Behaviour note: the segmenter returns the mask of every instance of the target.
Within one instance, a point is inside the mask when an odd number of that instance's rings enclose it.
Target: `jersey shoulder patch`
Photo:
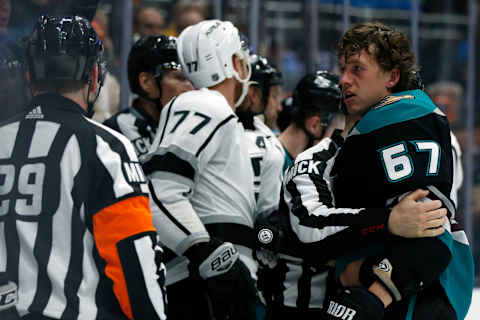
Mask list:
[[[363,117],[356,125],[350,134],[350,135],[359,134],[365,134],[390,125],[406,121],[422,117],[434,112],[436,113],[443,114],[441,112],[430,99],[427,94],[420,90],[412,90],[393,94],[385,98],[378,104],[367,112]]]

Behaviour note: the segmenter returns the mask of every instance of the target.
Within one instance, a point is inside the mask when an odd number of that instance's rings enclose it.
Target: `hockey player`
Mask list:
[[[28,77],[34,96],[26,111],[1,124],[0,130],[0,273],[4,272],[9,284],[6,289],[2,278],[0,310],[14,296],[11,289],[18,286],[18,300],[16,308],[22,319],[166,319],[163,292],[165,272],[148,202],[148,188],[133,147],[124,136],[87,118],[103,82],[101,58],[103,46],[89,22],[81,17],[44,17],[40,18],[27,42]]]
[[[319,71],[305,75],[300,81],[295,88],[291,102],[292,104],[289,113],[290,123],[285,129],[279,137],[279,139],[284,148],[286,154],[285,169],[291,164],[298,154],[311,147],[315,143],[322,139],[333,113],[338,112],[341,93],[338,84],[338,77],[326,71]]]
[[[278,124],[278,117],[282,107],[281,103],[283,94],[283,77],[280,71],[264,57],[257,55],[251,55],[252,71],[252,81],[251,85],[255,90],[257,99],[260,99],[262,107],[261,114],[266,126],[272,130],[277,137],[281,133]]]
[[[297,298],[300,287],[301,265],[299,265],[300,253],[296,252],[298,240],[289,227],[288,209],[282,199],[280,211],[269,216],[261,216],[257,219],[255,228],[259,242],[258,246],[262,249],[256,251],[256,256],[261,266],[259,273],[258,285],[268,306],[267,318],[271,319],[279,317],[285,312],[293,311],[292,316],[306,316],[306,313],[299,313],[299,310],[305,311],[305,302]],[[322,138],[332,114],[338,110],[341,99],[341,93],[338,83],[338,78],[332,74],[325,71],[319,71],[315,73],[308,74],[302,78],[294,91],[290,113],[290,124],[280,137],[286,154],[284,171],[297,155],[309,146],[313,145],[314,141]],[[281,259],[272,259],[272,253],[281,253]],[[278,236],[282,238],[281,245],[277,240]]]
[[[146,155],[154,139],[158,125],[161,109],[175,96],[186,91],[193,90],[193,86],[183,73],[177,55],[175,38],[162,35],[140,38],[133,46],[129,54],[128,63],[128,77],[131,91],[139,96],[133,102],[131,107],[118,113],[103,123],[126,136],[132,143],[140,160]]]
[[[257,215],[268,214],[278,209],[282,177],[283,176],[284,152],[282,146],[271,129],[264,124],[256,115],[264,113],[269,98],[271,86],[281,85],[283,80],[281,73],[271,66],[266,58],[256,55],[250,55],[250,65],[252,72],[248,93],[241,106],[237,108],[236,113],[245,130],[248,145],[249,153],[253,168],[254,174],[254,185],[255,197],[257,204]]]
[[[242,46],[237,28],[230,23],[217,20],[208,20],[186,28],[180,35],[177,42],[178,56],[185,74],[198,90],[182,93],[163,108],[158,132],[144,166],[149,179],[152,193],[152,210],[162,243],[176,254],[168,263],[167,291],[169,298],[168,317],[172,319],[255,319],[255,306],[256,292],[253,279],[256,272],[256,262],[252,259],[253,235],[253,222],[255,211],[255,201],[253,189],[253,172],[250,161],[243,128],[234,112],[247,94],[250,71],[247,48]]]
[[[333,171],[336,206],[345,207],[390,207],[407,192],[420,187],[431,191],[423,201],[441,200],[444,207],[448,209],[448,220],[444,227],[446,231],[437,237],[429,238],[407,239],[393,236],[385,242],[377,243],[378,247],[365,246],[364,251],[356,257],[369,257],[362,263],[354,262],[348,266],[357,266],[357,278],[364,287],[371,289],[372,283],[380,283],[388,294],[380,296],[383,305],[388,306],[385,311],[385,319],[451,319],[464,319],[470,304],[473,285],[473,261],[467,239],[462,228],[462,219],[455,213],[455,206],[450,197],[454,178],[450,131],[447,119],[422,90],[416,90],[414,57],[406,37],[401,33],[380,23],[364,23],[349,29],[340,42],[339,58],[342,71],[341,82],[346,109],[349,115],[362,117],[347,138],[335,161]],[[361,309],[359,302],[369,295],[355,287],[329,299],[328,319],[336,319],[339,307],[357,311],[357,319],[364,319],[363,310],[372,309],[373,304]],[[337,269],[340,265],[354,258],[337,259]],[[381,307],[371,314],[381,318]]]
[[[280,198],[280,193],[285,155],[282,146],[276,137],[274,133],[257,115],[263,114],[270,99],[270,88],[281,86],[283,82],[282,75],[270,64],[266,58],[256,55],[250,55],[250,66],[252,73],[248,93],[241,106],[237,108],[236,113],[245,130],[246,139],[249,154],[253,169],[254,177],[253,185],[257,207],[256,210],[255,218],[264,219],[277,210]],[[262,320],[265,308],[262,302],[257,300],[257,317]],[[257,273],[262,274],[261,269]]]
[[[326,290],[328,272],[330,268],[326,261],[337,257],[337,253],[357,247],[358,243],[347,242],[337,243],[336,233],[343,235],[360,234],[364,236],[356,242],[361,243],[372,237],[366,232],[370,227],[388,223],[390,230],[396,234],[411,236],[423,236],[433,232],[424,230],[432,225],[419,222],[418,211],[430,209],[432,205],[440,208],[440,202],[425,204],[417,204],[411,199],[426,194],[419,191],[415,195],[408,197],[393,209],[389,220],[385,218],[386,210],[382,208],[376,209],[361,209],[335,208],[328,178],[328,173],[331,168],[333,157],[344,140],[337,132],[330,138],[325,138],[318,144],[301,153],[286,173],[282,201],[279,212],[280,219],[270,226],[264,225],[264,230],[271,230],[274,238],[269,246],[280,253],[275,270],[277,277],[270,276],[269,285],[277,286],[264,294],[270,301],[268,319],[274,319],[284,315],[297,318],[315,319],[323,315],[322,307]],[[439,213],[437,225],[442,225],[441,208],[439,212],[429,212],[433,215]],[[357,119],[350,117],[348,123],[350,128]],[[344,218],[349,214],[353,216],[349,220]],[[334,81],[330,87],[335,88]],[[341,102],[338,96],[337,105]],[[317,79],[316,83],[322,83]],[[380,233],[383,237],[386,233]],[[437,230],[434,235],[441,231]]]

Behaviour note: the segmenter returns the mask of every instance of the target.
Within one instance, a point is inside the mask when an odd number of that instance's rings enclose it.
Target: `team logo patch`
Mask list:
[[[258,238],[261,243],[266,244],[271,243],[273,239],[273,232],[269,229],[263,228],[265,229],[261,229],[258,233]]]
[[[414,99],[416,98],[412,95],[403,95],[401,96],[387,96],[378,103],[374,108],[377,109],[404,99]]]
[[[375,267],[379,270],[385,272],[390,272],[391,268],[390,264],[387,262],[381,261],[383,262],[381,262]]]

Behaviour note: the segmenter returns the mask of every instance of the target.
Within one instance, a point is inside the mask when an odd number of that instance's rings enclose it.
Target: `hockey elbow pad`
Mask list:
[[[407,297],[416,294],[439,279],[441,273],[445,270],[449,263],[451,258],[451,254],[449,250],[439,239],[433,238],[425,238],[409,239],[397,237],[394,241],[387,246],[386,254],[383,256],[370,257],[365,260],[360,270],[360,280],[363,285],[368,288],[376,280],[383,284],[395,301],[400,301],[403,297]]]
[[[326,297],[325,306],[323,311],[325,320],[337,320],[341,319],[348,320],[379,320],[383,319],[384,313],[384,306],[381,300],[375,295],[363,287],[351,287],[342,289],[340,292],[330,297]]]

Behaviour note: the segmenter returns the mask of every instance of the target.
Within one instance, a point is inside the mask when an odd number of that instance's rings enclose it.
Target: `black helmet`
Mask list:
[[[128,61],[128,78],[131,91],[139,95],[144,96],[146,95],[142,89],[138,81],[138,77],[141,72],[151,72],[157,80],[160,90],[161,88],[160,84],[163,70],[170,69],[181,69],[177,52],[176,38],[163,35],[156,35],[154,36],[150,36],[139,39],[133,46],[129,54]]]
[[[283,85],[283,78],[281,72],[276,69],[266,58],[258,55],[250,55],[251,72],[251,76],[250,80],[255,82],[251,85],[258,85],[262,93],[262,98],[264,106],[266,106],[268,102],[270,91],[270,87],[276,85]]]
[[[338,112],[342,98],[342,94],[339,85],[339,77],[326,71],[316,71],[318,72],[308,74],[301,79],[297,85],[293,93],[293,103],[295,107],[304,110],[329,113]]]
[[[102,86],[105,70],[102,62],[103,46],[96,33],[88,20],[80,16],[64,17],[41,16],[27,42],[26,57],[32,81],[45,80],[76,80],[88,83],[90,73],[95,64],[99,64],[99,80]]]
[[[292,120],[293,109],[293,99],[290,95],[282,100],[282,110],[278,113],[277,123],[280,130],[282,132],[289,126]]]

